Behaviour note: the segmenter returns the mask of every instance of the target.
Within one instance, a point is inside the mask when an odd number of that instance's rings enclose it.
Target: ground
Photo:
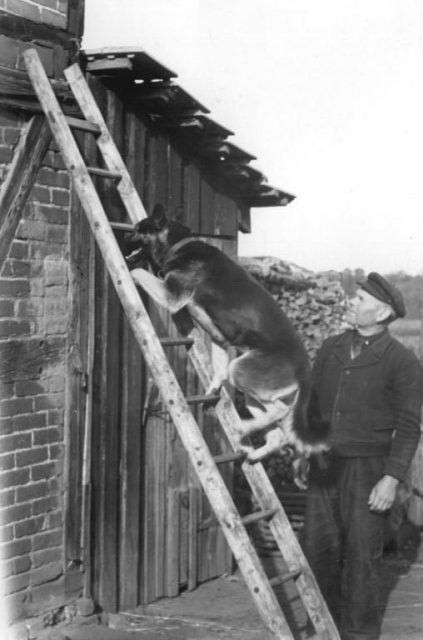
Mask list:
[[[262,640],[267,637],[263,625],[240,574],[236,571],[234,575],[222,577],[204,584],[194,591],[175,598],[163,599],[151,605],[140,607],[133,611],[110,615],[104,618],[105,625],[71,625],[60,629],[62,634],[73,640]],[[393,552],[385,555],[382,566],[381,578],[384,612],[381,640],[422,640],[423,633],[423,539],[416,539],[408,544],[401,552]],[[273,563],[275,559],[266,558],[264,563]]]

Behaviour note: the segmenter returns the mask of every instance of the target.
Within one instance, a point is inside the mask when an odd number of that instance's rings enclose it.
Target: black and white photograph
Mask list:
[[[0,0],[0,636],[6,640],[422,640],[423,632],[423,4],[417,0]]]

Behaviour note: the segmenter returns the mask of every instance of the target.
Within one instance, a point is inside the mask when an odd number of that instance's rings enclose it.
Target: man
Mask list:
[[[397,483],[404,479],[420,438],[420,419],[423,396],[423,372],[416,357],[389,334],[388,326],[394,319],[405,315],[404,302],[400,291],[377,273],[372,272],[351,299],[345,319],[352,329],[325,341],[318,354],[313,372],[312,412],[318,411],[322,419],[330,421],[332,429],[330,452],[311,461],[303,543],[304,549],[328,605],[339,627],[343,640],[373,640],[378,637],[380,624],[377,571],[383,548],[384,517],[394,501]]]

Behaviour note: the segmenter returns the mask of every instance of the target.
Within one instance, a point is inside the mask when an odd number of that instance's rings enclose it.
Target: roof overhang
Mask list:
[[[209,109],[172,80],[176,74],[145,52],[142,48],[125,47],[82,50],[81,64],[86,71],[99,77],[109,86],[119,92],[146,116],[152,125],[167,132],[187,159],[199,162],[203,170],[212,174],[222,187],[248,207],[285,206],[295,198],[292,194],[268,184],[266,176],[257,169],[250,166],[250,162],[256,160],[255,156],[228,141],[233,132],[208,117]]]

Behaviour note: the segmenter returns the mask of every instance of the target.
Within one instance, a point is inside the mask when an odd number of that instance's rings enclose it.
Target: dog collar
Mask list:
[[[175,253],[182,247],[187,244],[196,240],[197,239],[190,236],[185,238],[184,238],[179,241],[170,247],[169,251],[167,252],[165,256],[164,261],[167,261]]]

